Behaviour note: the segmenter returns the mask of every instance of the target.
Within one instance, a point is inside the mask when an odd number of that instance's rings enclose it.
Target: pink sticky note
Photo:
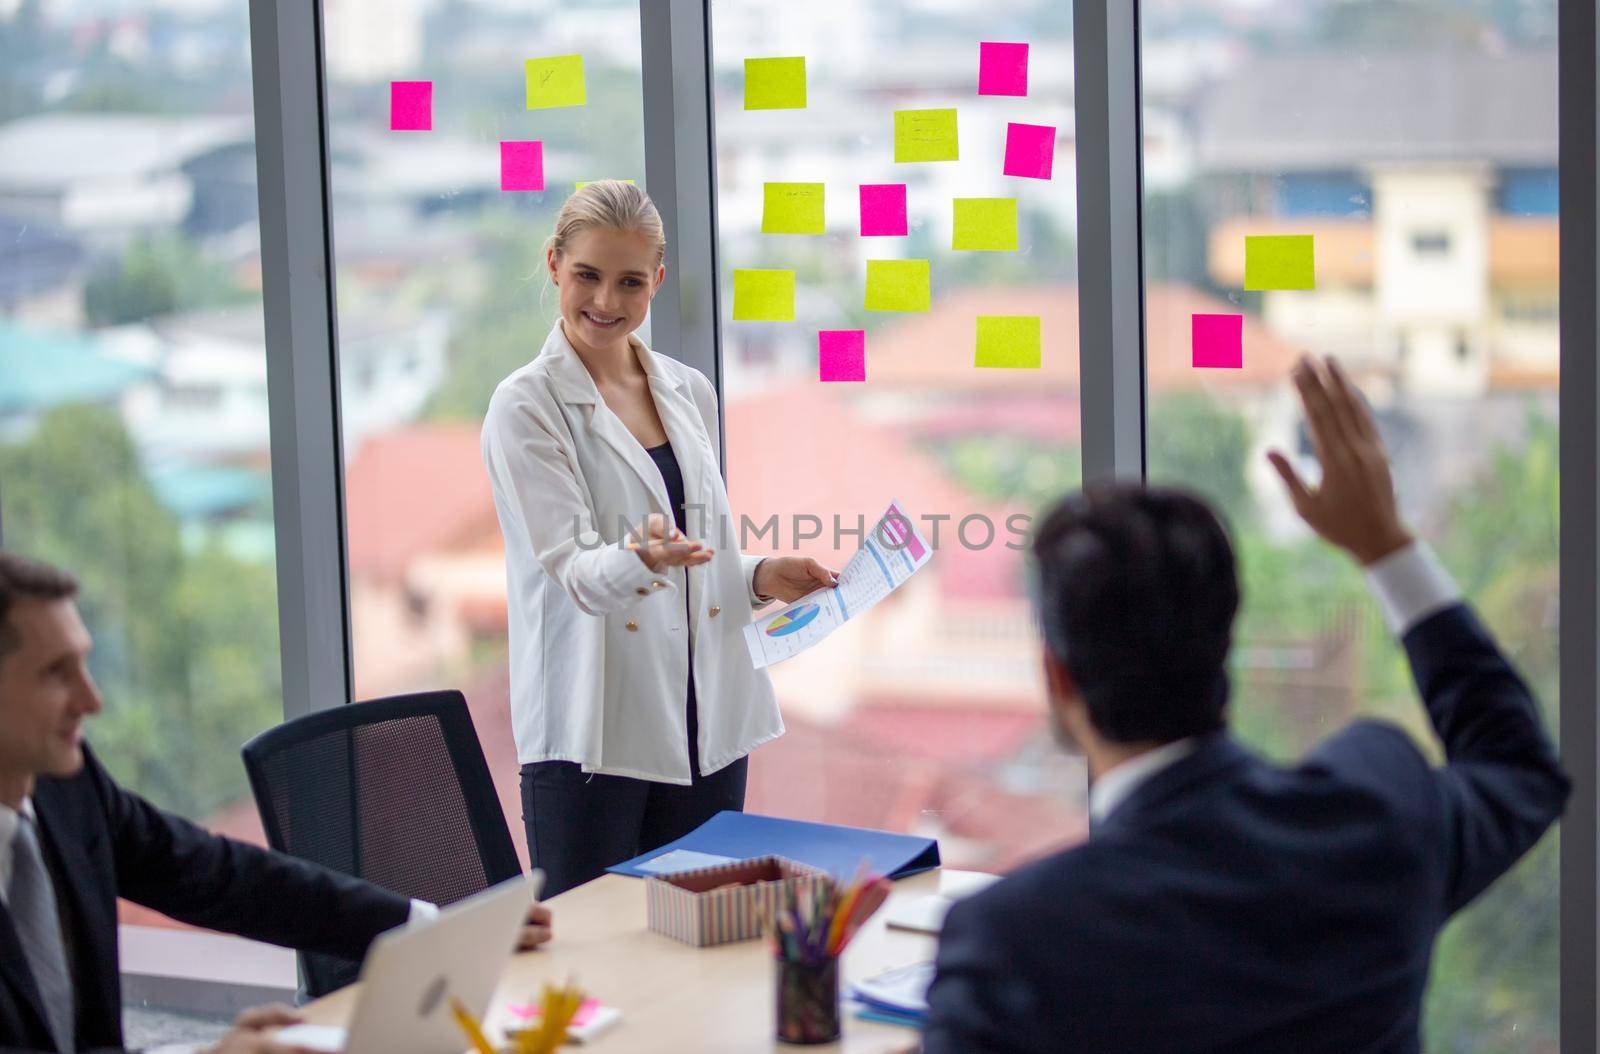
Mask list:
[[[907,189],[905,184],[880,184],[876,185],[860,185],[860,232],[862,236],[906,236],[908,232],[907,207]]]
[[[980,42],[980,64],[978,93],[982,95],[1027,96],[1028,44],[1023,43]]]
[[[391,81],[391,130],[432,130],[432,103],[433,83],[429,81]]]
[[[502,141],[500,145],[501,151],[501,191],[540,191],[545,190],[541,141]]]
[[[602,1007],[598,999],[590,997],[584,1001],[570,1022],[568,1027],[582,1027],[591,1022]],[[543,1017],[543,1008],[541,1004],[510,1004],[506,1009],[514,1017],[524,1022]]]
[[[824,382],[865,382],[865,330],[841,330],[836,331],[819,331],[819,360],[820,380]]]
[[[1192,365],[1196,368],[1219,368],[1242,369],[1242,330],[1243,316],[1235,314],[1197,314],[1192,315]]]
[[[1056,131],[1055,127],[1016,123],[1008,123],[1003,173],[1007,175],[1048,180],[1052,178],[1052,171]]]

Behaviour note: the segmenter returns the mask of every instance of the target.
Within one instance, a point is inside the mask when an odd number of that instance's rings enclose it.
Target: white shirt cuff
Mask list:
[[[1402,636],[1428,616],[1443,608],[1459,602],[1461,598],[1460,590],[1428,544],[1418,540],[1370,565],[1365,571],[1369,587],[1381,606],[1388,626],[1397,636]]]
[[[414,925],[420,923],[430,922],[440,916],[440,909],[432,903],[415,899],[411,899],[407,925]]]

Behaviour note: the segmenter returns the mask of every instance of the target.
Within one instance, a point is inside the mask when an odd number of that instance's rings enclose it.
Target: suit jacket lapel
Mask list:
[[[1248,760],[1252,756],[1224,730],[1201,737],[1192,752],[1152,776],[1133,790],[1131,794],[1095,827],[1095,836],[1101,836],[1118,829],[1137,825],[1141,817],[1162,802],[1170,799],[1196,784],[1213,778]]]

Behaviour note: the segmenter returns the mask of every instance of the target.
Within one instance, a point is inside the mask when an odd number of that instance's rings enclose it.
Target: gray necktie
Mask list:
[[[59,1051],[75,1051],[74,1020],[74,998],[53,884],[44,863],[33,820],[21,814],[13,844],[13,870],[8,897],[8,905],[28,963],[42,998],[48,1022]]]

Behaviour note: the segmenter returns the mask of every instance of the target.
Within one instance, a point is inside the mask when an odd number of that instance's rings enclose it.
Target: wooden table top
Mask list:
[[[791,1051],[799,1049],[774,1039],[775,966],[765,940],[749,940],[700,950],[648,930],[644,881],[609,874],[552,899],[555,938],[543,948],[513,957],[496,993],[490,1021],[505,1004],[535,1001],[544,983],[577,982],[588,994],[622,1011],[622,1022],[589,1046],[599,1052],[722,1052]],[[885,927],[885,914],[898,898],[927,896],[940,890],[941,871],[935,870],[898,881],[888,902],[861,931],[842,957],[841,988],[888,969],[931,959],[937,949],[934,936]],[[918,1050],[919,1034],[907,1028],[855,1019],[848,1006],[842,1013],[841,1041],[808,1049],[856,1054],[901,1054]],[[303,1010],[309,1023],[343,1025],[351,1011],[355,985],[307,1005]],[[960,880],[961,872],[948,872],[949,878]]]

